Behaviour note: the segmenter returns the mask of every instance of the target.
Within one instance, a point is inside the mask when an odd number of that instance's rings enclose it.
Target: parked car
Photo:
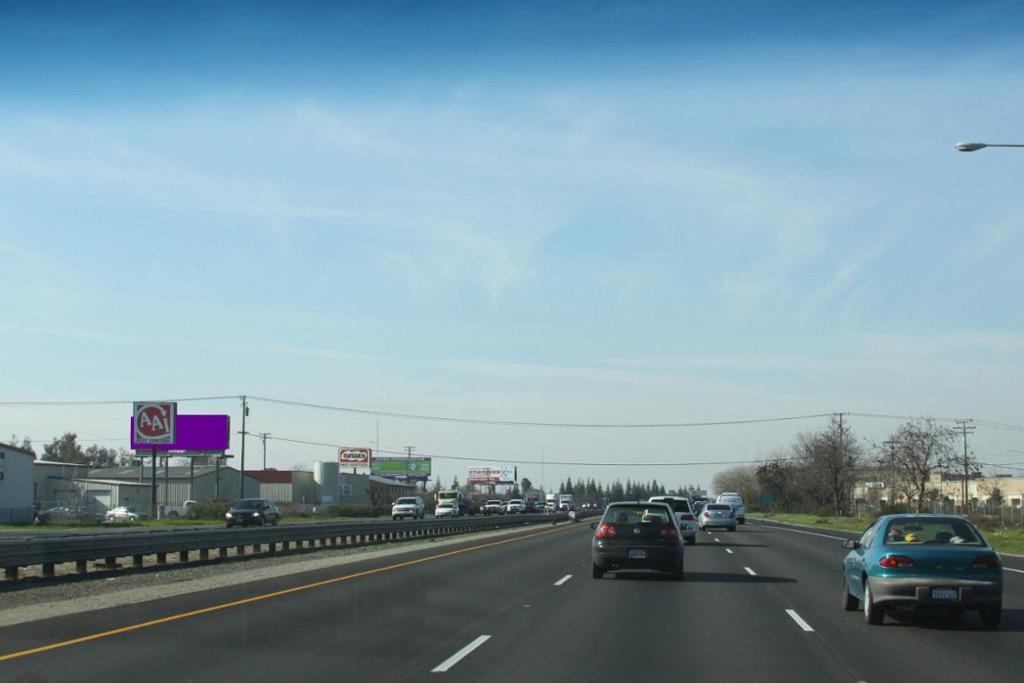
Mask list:
[[[863,609],[865,621],[873,625],[881,624],[887,611],[892,608],[906,608],[924,610],[978,610],[983,626],[997,628],[1002,616],[1003,572],[999,556],[986,541],[978,529],[966,519],[957,516],[922,514],[904,514],[879,517],[858,540],[844,540],[841,545],[850,551],[843,560],[842,604],[846,610]]]
[[[698,518],[698,526],[700,530],[705,530],[709,528],[725,528],[731,532],[735,532],[737,523],[734,507],[725,503],[708,503]]]
[[[225,515],[226,526],[230,528],[234,526],[261,525],[270,524],[276,526],[280,520],[280,513],[276,505],[267,499],[257,498],[240,499],[232,505]]]
[[[116,522],[124,522],[133,523],[139,519],[139,514],[130,508],[123,506],[119,506],[107,511],[105,514],[105,522],[113,523]]]
[[[671,507],[675,516],[686,543],[692,545],[696,543],[697,521],[688,498],[677,496],[655,496],[648,499],[652,502],[665,502]]]
[[[745,524],[745,505],[742,496],[734,492],[724,492],[718,496],[716,502],[728,504],[734,509],[736,519],[739,524]]]
[[[482,512],[484,515],[499,514],[504,514],[505,510],[505,505],[503,501],[495,499],[485,501],[482,507]]]
[[[458,516],[459,507],[455,504],[450,502],[443,502],[436,506],[434,514],[436,518],[447,517],[454,517]]]
[[[607,571],[640,569],[670,572],[675,580],[684,579],[684,542],[671,508],[665,502],[616,502],[607,507],[600,521],[591,525],[595,530],[592,542],[593,578],[600,579]]]
[[[422,498],[416,496],[414,497],[402,497],[397,499],[392,506],[391,516],[393,520],[396,520],[408,517],[415,519],[422,519],[425,515],[425,506]]]
[[[525,512],[525,506],[522,499],[510,499],[505,506],[505,512],[508,514],[516,514]]]

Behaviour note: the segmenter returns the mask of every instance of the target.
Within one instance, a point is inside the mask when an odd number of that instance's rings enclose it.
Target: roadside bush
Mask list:
[[[332,517],[374,517],[378,514],[374,507],[366,505],[344,504],[327,505],[324,509],[324,515]]]
[[[225,514],[231,505],[232,501],[220,499],[216,500],[201,501],[190,507],[186,513],[186,517],[190,519],[223,519]]]
[[[991,531],[995,528],[995,521],[993,518],[977,512],[972,512],[968,514],[968,520],[981,530],[986,532]]]

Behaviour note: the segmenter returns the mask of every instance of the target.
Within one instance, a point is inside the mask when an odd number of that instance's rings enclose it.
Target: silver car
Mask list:
[[[704,530],[711,528],[725,528],[729,531],[734,532],[736,531],[737,522],[735,512],[731,505],[724,503],[709,503],[700,514],[698,521],[699,529]]]

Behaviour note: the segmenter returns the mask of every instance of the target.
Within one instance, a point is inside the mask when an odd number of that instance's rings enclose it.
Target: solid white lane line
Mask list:
[[[730,549],[726,548],[725,551],[730,554],[733,554],[733,551]]]
[[[786,613],[806,632],[813,632],[814,630],[795,610],[791,609],[786,609]]]
[[[492,637],[489,635],[481,635],[462,648],[454,654],[432,670],[432,672],[446,672],[485,642]]]
[[[756,576],[757,575],[755,571],[749,567],[744,567],[745,571],[750,575],[752,576]]]
[[[562,585],[572,578],[573,574],[568,574],[563,577],[554,583],[554,586],[560,586]]]
[[[846,540],[846,538],[825,534],[815,532],[807,531],[768,524],[766,527],[772,529],[820,537],[835,540]]]

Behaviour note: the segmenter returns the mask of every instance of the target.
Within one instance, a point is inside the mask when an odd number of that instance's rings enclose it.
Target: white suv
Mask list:
[[[732,492],[724,492],[719,495],[716,502],[728,504],[732,507],[736,517],[738,524],[745,524],[745,507],[743,499],[738,493]]]
[[[516,514],[525,512],[525,505],[522,499],[511,499],[506,503],[505,512],[508,514]]]
[[[421,497],[406,497],[398,498],[393,504],[391,514],[393,520],[409,517],[416,519],[423,519],[425,512],[425,507]]]

